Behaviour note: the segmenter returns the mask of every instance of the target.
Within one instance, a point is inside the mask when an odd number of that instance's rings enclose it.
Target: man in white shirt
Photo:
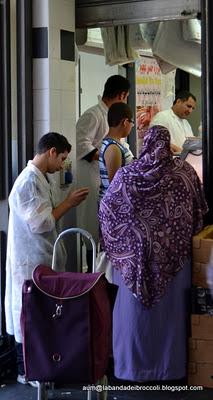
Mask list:
[[[24,280],[32,278],[32,273],[35,267],[40,264],[52,265],[52,261],[53,247],[59,232],[58,222],[63,215],[72,208],[77,206],[88,196],[88,187],[69,192],[64,201],[59,201],[58,193],[59,189],[56,185],[53,180],[49,181],[49,174],[53,174],[63,168],[64,162],[71,150],[71,146],[65,137],[58,133],[50,132],[42,136],[38,144],[37,152],[32,161],[29,161],[27,165],[16,180],[9,196],[9,203],[10,209],[8,234],[6,269],[6,285],[5,302],[6,324],[7,334],[14,335],[17,343],[18,383],[36,385],[34,381],[28,382],[25,377],[22,348],[22,338],[20,320],[22,301],[22,287]],[[66,261],[66,255],[62,244],[57,253],[57,270],[63,269]]]
[[[169,130],[171,137],[171,148],[173,152],[181,152],[184,141],[188,137],[194,136],[190,125],[186,118],[188,117],[195,108],[196,104],[196,100],[195,96],[191,93],[187,91],[182,91],[177,94],[172,107],[170,109],[158,112],[151,121],[150,126],[157,125],[161,125],[165,127]]]
[[[127,102],[127,98],[129,94],[130,84],[128,80],[120,75],[113,75],[106,80],[102,97],[99,96],[98,100],[98,104],[86,110],[78,120],[76,128],[77,154],[77,177],[79,185],[84,185],[84,182],[88,188],[89,186],[89,194],[86,201],[82,203],[78,210],[78,226],[89,231],[92,235],[97,245],[98,244],[99,238],[98,209],[97,209],[100,181],[100,175],[98,159],[99,159],[99,151],[103,139],[107,134],[109,129],[107,119],[108,110],[111,105],[118,102]],[[89,247],[89,242],[87,248],[87,265],[90,267],[87,269],[91,271],[91,266],[92,252]]]

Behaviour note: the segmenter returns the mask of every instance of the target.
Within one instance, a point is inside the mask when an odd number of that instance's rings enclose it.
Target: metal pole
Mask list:
[[[213,12],[213,4],[212,0],[201,0],[201,12],[202,38],[201,55],[202,77],[202,109],[203,153],[203,181],[206,198],[209,208],[209,212],[205,221],[209,224],[213,224],[213,117],[212,119],[213,113],[213,43],[212,39],[213,35],[213,26],[212,22]]]

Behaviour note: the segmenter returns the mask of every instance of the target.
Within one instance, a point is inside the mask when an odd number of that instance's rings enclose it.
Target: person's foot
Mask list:
[[[20,373],[17,377],[17,382],[26,385],[24,384],[28,384],[32,386],[32,387],[36,387],[37,389],[38,385],[38,381],[31,381],[27,380],[25,375],[20,375]]]

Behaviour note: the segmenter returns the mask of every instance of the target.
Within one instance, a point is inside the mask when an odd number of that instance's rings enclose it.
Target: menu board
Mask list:
[[[170,108],[173,102],[175,94],[175,70],[164,75],[154,57],[141,57],[136,63],[136,119],[137,141],[137,155],[139,155],[143,141],[144,136],[149,126],[151,120],[156,113],[167,108]]]

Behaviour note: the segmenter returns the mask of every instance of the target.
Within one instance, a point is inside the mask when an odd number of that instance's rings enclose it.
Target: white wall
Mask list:
[[[87,109],[97,103],[97,96],[102,94],[103,92],[104,84],[110,75],[118,74],[118,66],[109,66],[105,65],[105,57],[101,55],[91,54],[83,52],[79,52],[80,60],[80,68],[81,90],[80,98],[81,104],[81,114]]]
[[[61,38],[60,34],[61,30],[71,32],[75,32],[75,0],[33,0],[33,28],[39,28],[43,27],[48,29],[48,58],[33,58],[33,98],[34,136],[36,145],[41,136],[49,131],[55,131],[65,135],[72,145],[72,151],[70,157],[72,161],[73,173],[74,179],[76,175],[76,132],[75,128],[76,122],[76,107],[75,103],[76,95],[75,61],[62,58],[61,53]],[[73,237],[71,241],[68,237],[67,244],[68,259],[67,270],[71,269],[76,270],[77,264],[77,251],[76,238]],[[69,211],[64,217],[62,221],[63,230],[76,225],[76,208]],[[75,178],[73,185],[65,190],[60,190],[62,200],[66,195],[67,191],[75,187]],[[58,179],[59,184],[59,174],[53,177]]]
[[[60,30],[65,30],[71,32],[75,32],[75,4],[74,0],[37,0],[33,0],[33,27],[37,28],[44,27],[48,27],[48,58],[37,58],[33,60],[33,85],[34,107],[33,111],[34,117],[34,129],[35,145],[42,135],[50,130],[59,132],[66,136],[73,146],[72,154],[73,160],[73,164],[75,164],[75,141],[76,143],[75,132],[76,117],[75,106],[75,62],[65,60],[61,59],[60,38]]]

